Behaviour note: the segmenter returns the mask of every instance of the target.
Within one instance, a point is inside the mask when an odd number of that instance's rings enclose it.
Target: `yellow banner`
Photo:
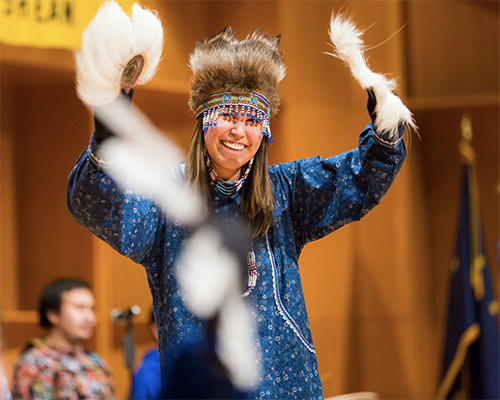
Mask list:
[[[95,15],[103,0],[0,0],[0,42],[11,45],[50,48],[60,48],[74,50],[80,48],[82,32]],[[128,13],[132,4],[141,1],[127,0],[117,0],[118,4]]]

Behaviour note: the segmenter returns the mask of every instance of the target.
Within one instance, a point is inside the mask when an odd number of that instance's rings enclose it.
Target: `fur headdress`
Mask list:
[[[269,117],[277,113],[280,103],[278,87],[279,82],[284,78],[286,69],[279,48],[280,36],[273,38],[266,34],[261,34],[257,31],[240,41],[234,37],[232,30],[229,26],[213,37],[197,43],[194,51],[190,57],[190,67],[193,73],[189,104],[191,108],[196,114],[198,119],[203,115],[206,129],[215,119],[218,112],[224,107],[231,106],[243,113],[257,111],[257,117],[263,117],[263,134],[271,134],[267,132]]]

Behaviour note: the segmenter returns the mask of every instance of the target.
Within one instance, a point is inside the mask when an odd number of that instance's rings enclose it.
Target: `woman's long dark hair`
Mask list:
[[[254,163],[252,168],[242,187],[240,209],[241,216],[248,227],[250,238],[263,237],[271,226],[273,219],[273,206],[274,196],[272,191],[268,174],[268,157],[269,143],[268,138],[264,136],[255,157]],[[192,184],[194,189],[205,201],[207,208],[210,206],[211,199],[208,173],[204,158],[205,145],[201,119],[196,124],[194,132],[186,152],[187,174],[188,181]]]

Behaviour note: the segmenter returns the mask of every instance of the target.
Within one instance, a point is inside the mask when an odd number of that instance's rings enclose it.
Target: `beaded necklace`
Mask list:
[[[225,181],[219,177],[214,168],[209,157],[207,152],[205,152],[205,160],[208,171],[210,176],[216,187],[219,191],[225,195],[233,195],[237,193],[241,188],[249,173],[252,167],[254,161],[254,157],[252,157],[248,164],[245,172],[240,179],[232,182]]]
[[[212,164],[207,151],[205,151],[205,162],[211,179],[219,191],[225,195],[234,195],[240,190],[248,175],[252,167],[254,161],[254,157],[251,158],[245,172],[239,180],[232,182],[228,182],[221,179],[217,174]],[[252,292],[256,285],[258,273],[257,272],[256,259],[253,244],[251,244],[247,254],[247,289],[243,295],[243,297],[247,297]]]

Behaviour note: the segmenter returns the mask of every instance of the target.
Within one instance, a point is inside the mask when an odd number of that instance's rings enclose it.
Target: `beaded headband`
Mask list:
[[[208,100],[199,105],[195,110],[196,115],[196,119],[203,117],[203,132],[206,132],[209,126],[216,126],[218,116],[226,112],[231,116],[238,116],[238,115],[250,117],[260,123],[262,123],[262,134],[267,137],[272,144],[271,129],[270,131],[269,119],[271,108],[267,99],[258,93],[243,93],[239,94],[229,93],[217,93],[210,96]]]

